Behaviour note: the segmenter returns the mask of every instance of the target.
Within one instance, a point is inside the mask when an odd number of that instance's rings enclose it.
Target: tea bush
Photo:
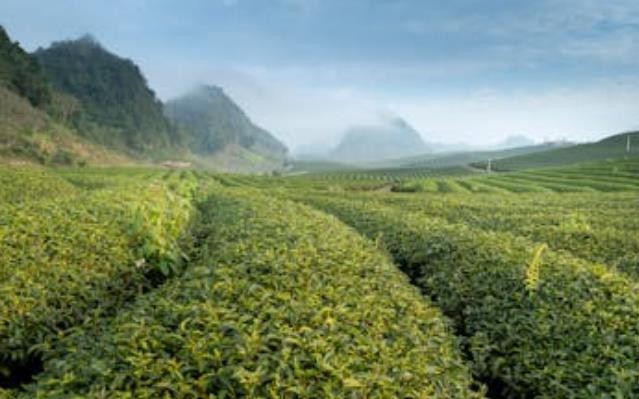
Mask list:
[[[205,238],[184,274],[140,298],[123,311],[96,336],[79,332],[66,339],[57,356],[46,364],[45,371],[36,384],[28,388],[25,397],[196,398],[208,397],[333,398],[468,398],[482,396],[471,389],[473,384],[443,317],[438,310],[428,303],[387,258],[354,232],[333,218],[303,206],[262,196],[253,191],[216,191],[204,206],[196,234]]]
[[[75,188],[62,178],[47,170],[34,167],[12,167],[0,165],[0,206],[7,204],[26,201],[33,199],[52,198],[69,195],[76,192]]]
[[[379,195],[351,196],[352,200],[371,201],[388,205],[401,210],[419,212],[432,216],[439,217],[455,223],[461,223],[487,230],[495,230],[523,236],[539,243],[547,243],[552,249],[568,251],[575,256],[592,261],[600,262],[624,272],[636,279],[639,275],[639,218],[633,218],[634,213],[639,215],[639,207],[634,194],[612,194],[590,193],[580,194],[546,196],[528,195],[524,198],[510,198],[506,196],[486,196],[466,195],[442,198],[421,198],[417,196],[385,196]]]
[[[0,379],[11,379],[12,370],[23,366],[49,350],[56,339],[69,327],[114,311],[137,294],[148,289],[174,271],[184,256],[177,242],[188,226],[192,213],[192,203],[195,187],[192,178],[176,179],[176,188],[170,189],[167,184],[155,181],[146,182],[140,181],[136,189],[125,186],[118,188],[20,203],[4,204],[0,207]]]
[[[460,333],[466,337],[475,372],[501,394],[514,397],[575,398],[626,398],[639,396],[639,298],[636,284],[604,267],[549,250],[543,251],[528,240],[501,233],[484,232],[458,224],[450,224],[435,218],[372,204],[318,197],[309,201],[318,207],[334,214],[386,247],[401,266],[424,292],[431,296],[444,312],[455,320]]]

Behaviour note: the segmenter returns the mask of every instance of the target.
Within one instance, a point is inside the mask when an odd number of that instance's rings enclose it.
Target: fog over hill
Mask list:
[[[168,101],[165,105],[165,112],[169,119],[180,127],[186,132],[186,144],[193,153],[205,157],[210,156],[233,149],[245,150],[258,156],[276,163],[283,163],[288,150],[284,145],[269,132],[254,124],[245,113],[220,87],[211,85],[202,85],[179,97]]]
[[[366,162],[397,158],[419,154],[430,151],[418,132],[402,119],[397,118],[389,121],[385,125],[373,126],[359,126],[353,127],[346,131],[338,146],[330,153],[329,157],[334,160],[345,162]]]
[[[369,125],[379,113],[399,114],[430,141],[448,144],[462,142],[475,146],[488,146],[513,134],[524,134],[537,142],[562,138],[572,141],[592,141],[617,132],[639,128],[639,80],[636,32],[639,4],[634,0],[510,2],[487,0],[466,8],[463,1],[444,2],[434,7],[417,0],[389,1],[291,0],[243,1],[220,0],[157,4],[147,1],[83,2],[73,1],[8,0],[0,2],[0,23],[28,51],[89,32],[98,37],[105,47],[138,64],[160,99],[168,101],[201,81],[221,85],[257,124],[277,135],[290,148],[307,147],[326,141],[335,146],[342,132],[352,126]]]

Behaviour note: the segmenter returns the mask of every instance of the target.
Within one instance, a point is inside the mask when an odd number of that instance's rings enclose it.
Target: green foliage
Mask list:
[[[22,49],[18,43],[12,42],[3,27],[0,25],[0,86],[4,86],[15,92],[29,101],[33,106],[40,107],[45,107],[51,102],[52,94],[49,85],[36,60],[29,54]]]
[[[359,170],[346,170],[317,173],[306,176],[291,176],[291,180],[296,179],[302,182],[312,182],[325,185],[337,185],[348,191],[377,191],[387,189],[396,192],[445,193],[507,192],[518,193],[543,192],[559,192],[634,191],[639,189],[639,170],[636,170],[639,158],[619,159],[568,167],[507,173],[498,173],[486,174],[459,167],[453,167],[437,169],[419,169],[407,168]]]
[[[498,383],[507,395],[518,397],[580,397],[634,397],[639,395],[639,347],[635,338],[639,335],[639,301],[636,284],[604,267],[548,250],[544,251],[527,240],[500,233],[483,232],[458,224],[448,224],[438,219],[387,207],[344,200],[316,198],[312,203],[338,216],[372,239],[380,240],[417,285],[434,298],[445,314],[454,318],[461,334],[466,337],[475,373],[483,379]],[[531,291],[531,276],[535,281]]]
[[[145,79],[139,69],[132,61],[120,58],[106,50],[91,37],[86,36],[77,40],[53,43],[49,48],[36,50],[35,55],[55,89],[67,95],[67,97],[58,99],[55,112],[69,119],[81,134],[99,143],[140,152],[146,152],[179,145],[181,139],[177,130],[173,128],[163,114],[162,105],[153,92],[148,87]],[[68,96],[78,100],[80,111],[76,111],[78,107]]]
[[[329,174],[295,177],[217,174],[186,170],[61,168],[53,170],[0,167],[0,386],[27,365],[34,374],[40,357],[45,369],[33,382],[14,390],[0,390],[0,397],[323,397],[475,397],[480,383],[486,383],[491,397],[634,397],[639,395],[638,295],[639,257],[637,182],[639,164],[630,159],[566,168],[464,177],[398,177],[388,173]],[[300,199],[338,216],[371,240],[366,241],[334,218],[282,198]],[[390,253],[401,270],[439,307],[428,302],[379,250]],[[390,190],[413,186],[418,193],[398,193]],[[442,313],[454,320],[454,331]]]
[[[51,172],[44,169],[37,168],[13,167],[0,167],[0,207],[4,207],[7,204],[18,204],[27,201],[58,198],[62,196],[69,195],[77,192],[75,188],[64,179]]]
[[[11,370],[11,364],[21,364],[36,356],[46,355],[66,329],[85,321],[98,319],[113,312],[140,292],[154,286],[167,275],[175,273],[183,258],[178,242],[188,225],[192,214],[192,201],[196,188],[193,177],[174,174],[165,182],[154,179],[88,192],[68,188],[53,177],[44,187],[36,187],[28,194],[21,196],[14,191],[4,193],[15,201],[1,203],[0,210],[0,353],[0,367]],[[43,179],[37,171],[11,173],[16,186],[30,192],[29,184]],[[37,189],[47,193],[39,199]]]
[[[630,193],[608,194],[597,193],[583,194],[544,194],[522,196],[468,195],[438,197],[430,196],[426,202],[421,196],[384,196],[377,194],[373,196],[351,197],[351,200],[374,201],[406,211],[417,212],[434,217],[444,218],[452,223],[462,223],[488,231],[496,230],[526,237],[536,242],[546,243],[553,249],[567,251],[586,260],[600,262],[636,277],[639,276],[639,235],[635,234],[639,227],[639,220],[628,215],[639,214],[639,204],[636,200],[636,194]]]
[[[218,190],[201,208],[203,213],[196,231],[196,236],[203,237],[191,264],[184,274],[149,294],[140,296],[131,307],[123,311],[96,336],[80,332],[66,338],[54,359],[46,364],[45,371],[28,391],[28,397],[127,397],[146,398],[169,397],[375,398],[404,397],[455,398],[480,397],[470,389],[472,382],[440,312],[428,304],[387,259],[363,239],[334,219],[303,206],[262,196],[252,191]]]

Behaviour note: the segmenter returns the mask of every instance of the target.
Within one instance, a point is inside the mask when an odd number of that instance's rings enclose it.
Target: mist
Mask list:
[[[33,1],[6,0],[0,4],[0,23],[30,51],[54,41],[90,33],[109,49],[138,63],[153,90],[166,101],[201,83],[221,85],[255,123],[267,129],[289,146],[293,153],[313,149],[320,153],[336,146],[345,131],[353,126],[380,125],[395,117],[405,119],[427,142],[464,143],[474,146],[491,146],[513,135],[525,135],[537,142],[561,139],[576,141],[594,140],[612,133],[638,128],[639,100],[638,35],[639,3],[623,0],[606,2],[569,0],[518,5],[489,1],[478,7],[461,0],[438,6],[417,1],[352,2],[299,0],[184,2],[117,1],[107,4],[66,0],[50,4]]]

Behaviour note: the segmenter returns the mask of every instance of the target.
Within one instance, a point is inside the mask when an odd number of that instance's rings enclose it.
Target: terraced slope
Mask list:
[[[411,286],[403,275],[374,247],[335,219],[303,206],[262,196],[254,191],[217,190],[201,208],[204,212],[196,233],[201,240],[198,250],[184,274],[138,299],[95,333],[79,330],[64,339],[46,364],[44,373],[20,397],[127,397],[146,398],[169,397],[337,397],[386,398],[390,397],[469,398],[482,396],[471,389],[473,383],[443,316]]]
[[[608,137],[598,142],[583,144],[541,152],[510,157],[494,161],[492,166],[493,170],[508,171],[523,170],[527,169],[564,166],[626,157],[632,159],[639,159],[639,132],[629,132]],[[473,166],[483,169],[486,167],[486,161],[474,163]],[[627,153],[627,140],[630,136],[631,146],[631,151]]]
[[[23,202],[30,200],[59,197],[76,193],[75,188],[68,181],[45,169],[35,168],[16,167],[0,166],[0,204],[7,204]]]
[[[472,356],[474,372],[491,387],[491,394],[500,397],[634,397],[639,394],[639,366],[636,361],[639,352],[637,344],[639,300],[635,283],[601,266],[547,249],[545,245],[536,246],[530,241],[502,233],[482,232],[460,224],[449,224],[438,219],[387,207],[323,197],[305,200],[337,216],[386,248],[416,285],[433,298],[443,311],[455,320],[459,333],[466,338],[468,349]]]
[[[585,163],[575,166],[529,170],[505,173],[486,173],[482,170],[463,167],[453,167],[436,169],[420,168],[397,168],[325,172],[298,176],[274,177],[255,177],[235,175],[228,175],[224,177],[230,184],[239,184],[263,188],[283,188],[343,191],[383,191],[445,193],[500,193],[559,192],[634,191],[639,189],[639,158],[618,158],[613,160]]]
[[[634,191],[639,190],[639,158],[635,159],[620,159],[609,161],[591,163],[570,167],[528,170],[519,172],[483,174],[458,178],[434,178],[428,179],[414,178],[402,179],[391,187],[394,191],[443,193],[452,192],[468,192],[472,193],[485,192],[506,192],[517,193],[540,192],[589,192]]]
[[[255,176],[140,168],[80,169],[0,168],[0,398],[76,398],[237,397],[462,398],[489,397],[546,398],[639,397],[639,292],[637,288],[639,273],[639,164],[631,159],[561,168],[461,177],[326,174],[303,177]],[[413,183],[421,193],[397,193]]]
[[[498,231],[527,238],[539,244],[546,244],[552,249],[564,251],[586,260],[603,263],[635,278],[639,276],[639,219],[632,217],[639,214],[639,193],[614,193],[528,194],[524,196],[484,194],[440,196],[401,195],[376,193],[372,194],[351,194],[348,199],[354,203],[390,206],[399,211],[418,213],[425,217],[435,217],[445,219],[450,222],[463,224],[487,231]]]
[[[497,150],[477,151],[468,151],[445,154],[431,154],[420,157],[408,158],[396,161],[401,167],[420,168],[438,168],[458,166],[466,166],[472,163],[486,161],[489,159],[496,160],[529,154],[534,154],[556,149],[560,145],[556,144],[542,144],[536,145]]]
[[[0,203],[0,315],[0,386],[15,384],[37,364],[64,331],[89,319],[112,313],[138,293],[152,287],[177,270],[183,256],[177,241],[188,227],[193,211],[192,202],[196,187],[194,181],[187,176],[171,175],[169,181],[158,179],[89,192],[74,189],[54,176],[44,177],[39,170],[20,173],[5,170],[0,175],[12,177],[12,188],[2,193],[17,199],[15,187],[22,187],[19,200]],[[42,184],[33,187],[34,181]]]

